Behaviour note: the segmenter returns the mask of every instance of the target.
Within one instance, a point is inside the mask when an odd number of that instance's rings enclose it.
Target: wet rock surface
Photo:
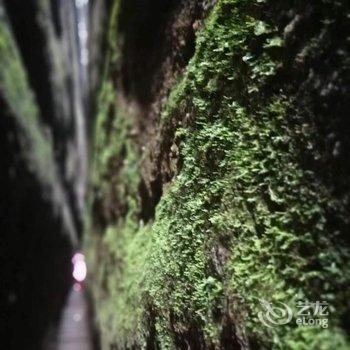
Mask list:
[[[78,148],[76,144],[76,95],[73,84],[79,77],[77,70],[79,66],[74,15],[74,1],[31,1],[0,1],[0,62],[0,122],[1,126],[0,177],[1,194],[0,205],[1,230],[0,245],[1,268],[0,277],[3,282],[0,289],[0,331],[3,348],[16,350],[22,348],[37,350],[41,348],[43,338],[51,324],[58,318],[71,284],[71,254],[77,248],[82,225],[82,208],[77,197],[77,182],[84,181],[76,163]]]

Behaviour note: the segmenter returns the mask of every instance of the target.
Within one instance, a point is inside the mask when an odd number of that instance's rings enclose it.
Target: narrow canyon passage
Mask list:
[[[89,312],[86,297],[83,291],[78,288],[80,287],[73,286],[69,292],[68,298],[65,305],[58,324],[50,333],[48,336],[44,350],[98,350],[92,346],[94,346],[92,333],[91,330],[91,315]]]
[[[91,302],[89,303],[87,295],[86,284],[87,268],[84,255],[81,253],[75,253],[72,259],[73,269],[72,273],[74,281],[69,291],[64,305],[61,311],[58,319],[50,328],[45,337],[43,348],[45,350],[99,350],[98,338],[94,328],[93,313]]]
[[[1,303],[0,330],[2,342],[1,349],[96,349],[93,345],[91,310],[89,308],[85,289],[74,289],[73,266],[72,262],[73,254],[81,249],[86,201],[88,162],[88,133],[90,96],[89,83],[89,2],[85,0],[34,1],[0,0],[0,72],[1,136],[0,179],[3,190],[0,204],[2,229],[0,242],[1,270]]]
[[[350,350],[350,4],[348,0],[279,1],[265,0],[0,0],[0,350]]]

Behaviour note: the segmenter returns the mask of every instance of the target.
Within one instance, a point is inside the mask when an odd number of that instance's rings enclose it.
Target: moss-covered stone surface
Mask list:
[[[99,94],[91,184],[89,232],[85,241],[93,271],[91,276],[103,349],[174,349],[348,349],[350,279],[349,214],[349,75],[350,6],[347,1],[279,2],[260,0],[219,0],[215,3],[193,1],[154,3],[143,7],[132,2],[115,1],[108,31],[110,45]],[[285,325],[266,327],[257,316],[262,310],[261,299],[277,305],[281,302],[290,306],[296,315],[297,301],[328,302],[328,328],[301,326],[292,321]],[[140,37],[147,28],[149,34],[140,47]]]

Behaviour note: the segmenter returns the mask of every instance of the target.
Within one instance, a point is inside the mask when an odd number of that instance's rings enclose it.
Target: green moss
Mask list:
[[[174,142],[178,145],[182,164],[157,207],[155,220],[144,228],[138,221],[138,203],[139,159],[130,132],[125,131],[127,121],[132,125],[130,116],[120,117],[120,102],[114,107],[118,110],[111,129],[99,124],[96,172],[101,173],[94,184],[102,191],[107,180],[109,187],[112,178],[117,176],[115,192],[119,200],[129,202],[126,216],[116,219],[115,225],[102,232],[103,245],[113,258],[109,264],[102,257],[102,269],[111,269],[107,274],[107,295],[97,298],[105,303],[101,325],[108,343],[116,342],[120,347],[131,348],[132,344],[143,348],[153,325],[156,333],[155,340],[162,349],[174,348],[180,339],[186,344],[188,334],[192,334],[193,341],[204,342],[207,347],[223,348],[221,334],[227,322],[233,322],[241,342],[249,341],[261,348],[288,349],[318,349],[349,348],[349,342],[342,327],[341,318],[346,312],[350,281],[349,250],[344,242],[346,223],[346,204],[332,192],[311,166],[304,161],[305,155],[321,158],[315,122],[288,84],[279,84],[278,70],[284,56],[284,40],[273,16],[267,17],[266,1],[242,0],[220,0],[214,7],[196,41],[196,51],[184,74],[173,89],[161,118],[162,125],[178,125]],[[297,327],[294,323],[274,328],[265,328],[257,318],[260,308],[259,298],[293,305],[297,300],[326,301],[330,303],[329,329]],[[113,157],[122,158],[125,162],[115,174],[108,167]],[[102,121],[106,119],[106,107],[101,103]],[[113,96],[113,88],[108,84],[108,96]],[[108,134],[114,141],[105,141]],[[109,197],[107,189],[102,198]],[[125,152],[121,155],[122,144]]]
[[[144,272],[145,255],[148,250],[149,238],[149,226],[143,226],[143,222],[138,222],[138,203],[137,194],[139,182],[139,155],[136,147],[131,137],[133,117],[122,105],[117,103],[112,83],[106,80],[102,86],[99,98],[99,112],[95,132],[95,156],[93,160],[92,183],[94,194],[92,201],[98,201],[103,200],[106,205],[103,210],[109,221],[107,225],[90,227],[100,236],[95,238],[90,236],[87,240],[86,245],[98,245],[101,252],[90,252],[89,257],[90,266],[96,266],[95,275],[96,281],[100,287],[94,290],[97,305],[104,344],[116,344],[122,342],[127,347],[131,347],[137,337],[139,343],[143,340],[138,334],[141,330],[141,313],[143,309],[141,290],[138,286]],[[115,205],[125,214],[124,218],[117,221],[113,220]],[[122,277],[128,275],[127,279]]]

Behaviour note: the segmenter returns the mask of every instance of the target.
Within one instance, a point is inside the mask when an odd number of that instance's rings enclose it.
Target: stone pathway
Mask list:
[[[68,297],[66,305],[63,311],[61,320],[55,333],[51,338],[47,347],[46,350],[93,350],[93,343],[90,326],[87,300],[83,290],[79,291],[76,284],[76,286],[72,288]]]

